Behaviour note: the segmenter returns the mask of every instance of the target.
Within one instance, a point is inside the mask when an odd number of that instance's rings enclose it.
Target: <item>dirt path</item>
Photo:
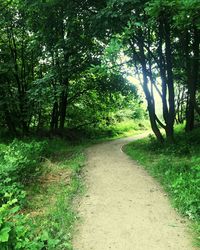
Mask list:
[[[79,211],[83,221],[79,224],[78,229],[73,241],[74,249],[79,250],[163,250],[193,250],[192,244],[183,219],[178,216],[169,203],[168,199],[158,184],[146,172],[121,151],[122,146],[132,140],[140,137],[136,137],[127,139],[122,139],[93,146],[88,150],[88,165],[86,169],[86,181],[88,188],[87,193],[81,201],[79,205]]]

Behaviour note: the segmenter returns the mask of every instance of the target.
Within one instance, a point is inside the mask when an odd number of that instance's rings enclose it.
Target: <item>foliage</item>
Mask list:
[[[74,142],[84,138],[95,138],[115,137],[128,134],[130,130],[135,133],[146,128],[146,112],[136,87],[126,80],[129,74],[137,77],[142,87],[147,103],[147,108],[151,127],[159,142],[153,140],[146,145],[141,142],[136,143],[142,152],[150,152],[155,159],[155,167],[154,174],[160,178],[174,198],[174,202],[182,212],[193,218],[199,217],[198,197],[199,171],[198,136],[188,135],[177,135],[177,142],[174,137],[174,123],[183,123],[187,132],[192,131],[199,120],[199,93],[200,21],[199,16],[200,4],[199,0],[111,0],[93,1],[55,0],[28,0],[24,1],[12,0],[2,0],[0,10],[0,135],[5,134],[10,138],[30,135],[34,132],[37,136],[44,135],[59,135]],[[70,235],[65,242],[63,231],[59,242],[55,237],[61,224],[59,216],[52,219],[52,231],[44,230],[40,237],[25,229],[26,218],[20,212],[27,206],[26,187],[35,182],[42,173],[42,157],[52,154],[56,146],[65,152],[63,144],[58,141],[47,150],[47,142],[16,140],[11,143],[0,145],[0,203],[2,214],[0,231],[2,247],[6,248],[12,241],[17,247],[27,249],[54,248],[58,246],[70,248],[67,244]],[[77,192],[79,184],[78,178],[79,166],[67,160],[66,169],[72,167],[73,177],[68,189],[63,194],[58,200],[58,204],[66,203],[66,210],[70,217],[63,223],[71,228],[75,216],[71,211],[71,197]],[[76,153],[78,149],[72,147],[71,151],[75,162],[80,162]],[[156,95],[160,100],[162,106],[158,115]],[[165,132],[166,136],[162,135],[161,127]],[[65,195],[70,200],[62,200]]]
[[[28,218],[22,214],[18,213],[20,208],[17,204],[17,199],[13,199],[4,204],[0,208],[0,246],[2,250],[11,249],[25,249],[32,250],[43,249],[44,247],[48,247],[48,249],[54,249],[57,242],[56,240],[50,238],[47,232],[43,231],[40,236],[34,236],[34,230],[32,227]]]
[[[77,193],[81,191],[81,184],[79,175],[84,162],[84,157],[83,150],[85,146],[75,146],[68,142],[59,139],[55,139],[46,141],[24,140],[24,141],[16,139],[8,144],[1,144],[1,153],[0,192],[0,249],[4,250],[9,249],[25,249],[29,250],[50,249],[71,249],[71,240],[72,226],[77,217],[72,208],[72,200]],[[59,178],[62,173],[65,176],[70,170],[69,183],[64,179],[59,179],[59,182],[49,184],[44,191],[40,180],[50,174],[57,175]],[[37,206],[42,209],[48,208],[45,214],[36,218],[31,216],[31,211],[36,210]],[[40,204],[36,199],[38,192],[42,192],[42,204],[40,199]],[[54,201],[51,205],[49,201],[54,197]],[[49,158],[45,160],[42,160],[44,156]],[[52,161],[52,166],[47,165]]]
[[[101,119],[107,115],[110,109],[118,109],[126,103],[135,95],[135,91],[119,72],[119,70],[109,68],[104,59],[106,54],[110,59],[111,52],[105,51],[106,45],[105,41],[100,41],[93,36],[95,28],[93,24],[95,13],[99,7],[98,3],[87,2],[79,4],[73,1],[64,2],[55,0],[51,1],[33,1],[29,0],[22,3],[18,1],[2,2],[3,10],[0,14],[1,19],[0,46],[1,59],[0,74],[0,95],[2,100],[0,104],[1,128],[6,127],[10,133],[15,135],[22,134],[28,134],[28,132],[33,130],[50,129],[52,133],[67,127],[80,126],[93,122],[100,123]]]
[[[36,141],[26,142],[15,140],[8,145],[2,145],[1,157],[0,180],[0,245],[1,249],[42,249],[44,242],[42,239],[43,235],[39,238],[35,238],[34,231],[29,224],[29,219],[20,212],[26,204],[26,194],[24,184],[34,180],[40,172],[41,172],[39,166],[41,160],[41,156],[44,151],[45,142],[41,143]]]
[[[48,140],[48,147],[47,151],[48,159],[43,166],[47,171],[43,177],[48,179],[48,176],[54,176],[55,181],[50,181],[42,185],[40,183],[30,186],[27,191],[30,195],[31,198],[28,199],[30,214],[33,210],[37,215],[37,211],[42,211],[44,212],[31,218],[31,224],[34,224],[38,231],[44,231],[48,233],[48,235],[54,239],[56,243],[54,248],[47,248],[50,249],[72,249],[71,242],[74,222],[77,220],[77,216],[73,209],[72,202],[75,196],[82,191],[82,185],[80,177],[80,173],[84,165],[85,158],[83,150],[87,146],[83,144],[74,145],[66,141],[59,139]]]
[[[1,155],[0,174],[3,178],[12,176],[16,182],[17,181],[24,183],[28,182],[40,171],[38,162],[39,163],[41,159],[41,155],[43,154],[45,146],[45,142],[41,143],[34,141],[32,141],[28,143],[17,140],[15,140],[7,146],[2,152]]]
[[[127,0],[121,1],[113,0],[109,0],[98,15],[112,39],[110,39],[110,48],[107,50],[116,62],[112,64],[117,66],[117,62],[122,58],[126,58],[125,69],[126,72],[131,71],[137,76],[143,89],[147,103],[147,107],[152,129],[158,140],[163,142],[164,138],[160,130],[160,127],[165,130],[167,140],[173,142],[174,122],[181,123],[186,119],[186,130],[191,131],[194,127],[194,121],[198,120],[199,112],[198,105],[194,104],[197,100],[199,76],[199,46],[200,42],[199,19],[198,11],[200,6],[199,1],[194,0],[186,1],[176,1],[166,0],[162,1],[156,0],[133,1]],[[160,114],[157,113],[158,98],[162,106],[160,110]],[[184,47],[184,54],[182,49]]]

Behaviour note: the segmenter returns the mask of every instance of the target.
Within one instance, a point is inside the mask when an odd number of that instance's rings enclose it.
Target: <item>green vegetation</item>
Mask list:
[[[42,165],[45,170],[45,174],[42,175],[39,182],[35,183],[28,187],[27,191],[28,195],[28,202],[27,213],[30,214],[31,220],[31,224],[33,223],[37,227],[36,233],[38,234],[41,232],[46,235],[46,249],[71,249],[71,240],[73,228],[73,224],[77,218],[72,206],[73,197],[82,191],[82,184],[80,178],[81,169],[84,165],[85,158],[84,151],[86,145],[71,145],[71,144],[59,139],[55,139],[48,142],[47,154],[49,157],[45,159]]]
[[[197,204],[199,200],[199,164],[198,149],[200,138],[197,130],[192,133],[195,127],[199,125],[200,105],[200,15],[200,0],[103,0],[99,1],[85,0],[76,1],[72,0],[0,0],[0,143],[0,207],[0,249],[57,249],[70,248],[71,229],[75,216],[71,209],[71,200],[80,188],[79,173],[84,161],[83,151],[88,143],[140,133],[148,127],[147,118],[157,140],[152,139],[137,142],[127,148],[128,152],[140,158],[141,163],[147,166],[148,159],[154,160],[152,171],[162,182],[174,198],[174,203],[182,213],[198,221],[199,209]],[[183,123],[185,131],[174,137],[174,126]],[[68,184],[63,178],[68,173],[71,178]],[[68,211],[61,221],[63,211]],[[41,213],[36,211],[41,207]],[[26,215],[31,214],[28,219]]]
[[[1,100],[0,107],[0,130],[14,136],[28,135],[46,131],[47,133],[63,135],[66,129],[75,130],[96,128],[109,121],[119,110],[130,109],[135,113],[141,114],[143,100],[138,93],[136,84],[132,84],[127,79],[132,76],[134,82],[141,85],[145,97],[152,130],[160,142],[164,141],[160,128],[164,129],[168,141],[174,142],[174,124],[186,122],[185,128],[187,132],[192,131],[195,126],[195,122],[199,120],[199,87],[200,23],[199,16],[200,4],[198,0],[145,0],[139,1],[125,0],[79,1],[69,0],[65,1],[57,0],[28,0],[24,1],[10,0],[1,0],[0,17],[0,93]],[[156,95],[160,99],[161,109],[158,115]]]
[[[200,228],[200,160],[200,130],[196,129],[192,133],[185,135],[182,129],[177,129],[179,130],[176,135],[176,144],[171,145],[167,143],[163,145],[156,141],[155,137],[149,136],[149,137],[129,144],[124,147],[126,153],[145,167],[150,174],[158,179],[171,198],[172,204],[185,216],[192,220],[196,223],[195,228],[197,235],[198,246],[200,246],[200,240],[199,236]]]
[[[114,139],[118,138],[125,137],[142,133],[142,132],[147,130],[150,128],[149,121],[145,120],[128,120],[128,119],[120,122],[116,122],[110,125],[95,129],[89,129],[89,131],[84,131],[84,134],[87,134],[87,137],[84,141],[89,139],[90,140],[98,142],[98,141],[103,140],[110,139]],[[84,138],[83,134],[80,138]]]
[[[1,162],[0,183],[1,189],[0,226],[0,243],[1,249],[11,249],[15,247],[17,249],[22,249],[28,247],[28,244],[32,244],[31,241],[31,235],[29,235],[29,230],[26,225],[27,221],[26,217],[21,214],[20,209],[26,204],[26,198],[25,185],[30,182],[33,177],[37,175],[40,171],[39,163],[41,154],[44,149],[44,145],[45,144],[33,141],[28,143],[16,140],[14,140],[11,144],[7,145],[1,145],[2,150],[1,153]]]
[[[72,205],[74,197],[82,192],[83,188],[81,181],[81,173],[85,160],[84,150],[93,143],[103,140],[124,136],[130,134],[140,133],[149,124],[145,121],[135,122],[128,120],[121,122],[101,130],[91,131],[88,139],[82,136],[76,143],[57,138],[38,140],[26,139],[20,140],[16,139],[10,142],[1,144],[0,185],[0,249],[24,249],[28,250],[49,249],[72,249],[71,242],[74,222],[78,219]]]
[[[72,198],[81,190],[80,171],[84,164],[84,146],[77,145],[71,145],[59,139],[54,139],[41,142],[31,141],[27,142],[16,140],[7,145],[2,144],[0,182],[0,240],[0,247],[2,250],[13,249],[28,249],[32,250],[45,249],[70,249],[70,242],[72,229],[72,225],[76,218],[76,216],[72,209]]]

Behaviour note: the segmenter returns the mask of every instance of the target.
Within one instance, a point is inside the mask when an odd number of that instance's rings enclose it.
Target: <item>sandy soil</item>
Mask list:
[[[82,220],[77,227],[77,231],[73,240],[74,249],[77,250],[157,250],[192,250],[191,237],[189,233],[185,222],[174,210],[171,206],[167,197],[157,182],[132,160],[122,152],[122,146],[132,140],[134,140],[142,136],[124,139],[98,144],[88,149],[88,163],[86,169],[86,175],[87,193],[79,203],[78,208]]]

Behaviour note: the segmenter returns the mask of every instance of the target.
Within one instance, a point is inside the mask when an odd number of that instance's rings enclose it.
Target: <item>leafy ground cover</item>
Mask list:
[[[30,245],[34,250],[38,245],[40,240],[33,241],[33,230],[30,230],[31,225],[29,224],[26,216],[21,213],[21,209],[26,205],[26,194],[25,187],[41,172],[40,157],[44,152],[45,146],[45,142],[38,142],[34,141],[28,142],[24,142],[16,139],[8,145],[5,144],[1,144],[0,183],[0,249],[29,249]]]
[[[129,144],[124,147],[124,151],[131,157],[136,160],[147,169],[150,174],[158,179],[163,186],[165,190],[170,196],[173,206],[179,210],[182,214],[192,220],[195,228],[196,238],[196,244],[200,247],[200,130],[198,129],[191,133],[185,135],[179,127],[176,134],[176,143],[172,145],[167,144],[163,145],[160,144],[151,136],[147,138],[136,141]]]
[[[76,217],[71,207],[73,197],[81,188],[79,174],[84,162],[84,154],[83,152],[84,146],[76,145],[71,145],[67,142],[59,139],[47,140],[38,142],[33,140],[26,142],[15,139],[12,143],[1,145],[0,185],[0,249],[28,249],[32,250],[45,249],[70,249],[70,244],[72,225]]]

